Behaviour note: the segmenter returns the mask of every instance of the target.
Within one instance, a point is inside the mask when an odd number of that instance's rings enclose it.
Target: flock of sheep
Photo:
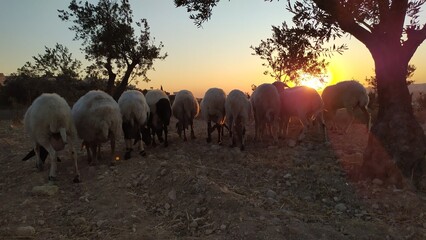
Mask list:
[[[287,133],[288,123],[291,117],[298,117],[303,127],[298,137],[299,141],[303,139],[309,126],[317,122],[321,128],[325,141],[327,141],[326,129],[323,114],[328,115],[332,121],[337,109],[346,108],[351,118],[346,130],[352,122],[354,108],[360,108],[365,114],[368,120],[368,130],[370,126],[370,115],[367,109],[369,99],[365,88],[356,81],[345,81],[325,88],[321,97],[315,89],[303,86],[290,88],[282,82],[264,83],[257,87],[250,98],[240,90],[232,90],[227,96],[221,88],[209,88],[200,104],[190,91],[184,90],[178,92],[172,105],[167,95],[161,90],[151,90],[145,95],[136,90],[125,91],[117,101],[101,90],[92,90],[80,98],[71,108],[65,100],[55,93],[44,93],[37,98],[28,109],[24,118],[25,128],[34,144],[34,148],[24,159],[31,157],[31,153],[36,156],[36,166],[41,171],[45,159],[49,154],[51,165],[49,175],[49,181],[55,180],[58,157],[56,152],[64,149],[65,145],[69,144],[74,162],[76,176],[73,182],[80,182],[80,177],[77,161],[77,154],[73,144],[78,135],[87,151],[89,164],[97,164],[101,144],[110,141],[111,147],[111,157],[115,157],[115,140],[124,134],[126,149],[124,159],[130,158],[133,150],[132,146],[136,145],[140,155],[146,155],[142,141],[147,145],[156,145],[155,138],[168,147],[168,127],[172,114],[178,121],[176,125],[179,136],[186,140],[186,130],[190,128],[191,139],[195,138],[193,127],[193,121],[200,111],[200,105],[202,118],[207,122],[207,142],[211,142],[211,134],[217,129],[218,143],[222,143],[224,127],[228,128],[231,138],[231,146],[239,146],[244,151],[246,127],[254,115],[255,127],[255,140],[261,140],[266,136],[272,136],[275,144],[278,140],[278,135],[285,137]]]

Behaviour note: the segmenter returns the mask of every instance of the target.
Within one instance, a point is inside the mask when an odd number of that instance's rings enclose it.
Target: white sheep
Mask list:
[[[36,155],[36,166],[39,170],[43,170],[43,162],[40,156],[41,149],[44,148],[48,153],[51,159],[50,164],[49,181],[55,180],[56,176],[57,162],[56,164],[57,155],[56,151],[59,151],[63,149],[68,142],[74,162],[75,171],[76,175],[73,182],[79,182],[80,173],[79,173],[77,161],[77,154],[74,148],[73,142],[76,136],[76,130],[71,115],[71,109],[65,99],[55,93],[44,93],[35,99],[32,104],[25,113],[24,122],[25,128],[31,139],[34,143],[34,151]]]
[[[340,82],[334,85],[328,86],[323,90],[322,97],[324,104],[325,114],[326,120],[330,119],[334,126],[337,124],[334,121],[334,117],[338,109],[345,108],[350,116],[350,120],[344,132],[347,132],[354,119],[354,109],[359,108],[364,114],[367,120],[367,130],[370,130],[371,121],[371,117],[369,112],[367,108],[368,107],[369,99],[366,89],[357,81],[352,80],[350,81],[346,81]]]
[[[253,109],[255,121],[255,140],[262,139],[265,129],[268,129],[273,138],[275,144],[278,142],[278,138],[277,134],[279,122],[280,114],[280,99],[278,91],[274,85],[269,83],[265,83],[258,86],[254,91],[250,99]]]
[[[241,145],[239,149],[244,150],[245,146],[245,137],[246,127],[249,122],[252,118],[252,109],[251,104],[246,94],[239,90],[235,89],[228,94],[225,103],[225,107],[227,124],[230,129],[230,134],[232,138],[231,147],[235,147],[237,138],[239,140]]]
[[[222,89],[218,88],[209,88],[206,92],[201,102],[201,113],[204,120],[207,121],[207,134],[208,132],[207,142],[211,142],[211,134],[216,128],[218,132],[218,144],[222,144],[223,127],[225,120],[225,108],[226,94]],[[212,128],[212,121],[215,124]]]
[[[157,90],[152,90],[148,91],[145,97],[148,104],[150,108],[150,115],[148,125],[151,130],[152,134],[152,143],[154,146],[156,145],[155,140],[155,134],[158,137],[160,142],[164,141],[164,147],[168,147],[168,125],[170,124],[170,120],[172,113],[170,102],[169,98],[164,91],[156,89]],[[163,139],[162,134],[164,131],[164,140]]]
[[[299,141],[304,138],[308,128],[315,120],[319,123],[325,141],[328,141],[323,117],[323,113],[324,105],[322,100],[320,96],[316,90],[312,88],[304,86],[300,86],[291,88],[283,88],[282,82],[275,82],[274,85],[277,89],[280,95],[281,107],[281,133],[283,137],[288,136],[288,124],[291,117],[297,117],[302,125],[303,127],[298,136]]]
[[[150,133],[146,134],[146,131],[144,131],[147,125],[150,109],[146,101],[145,97],[140,91],[134,90],[128,90],[123,92],[119,99],[118,98],[118,103],[122,117],[122,127],[125,139],[126,151],[124,159],[128,159],[131,157],[132,145],[132,139],[135,139],[135,141],[138,145],[139,154],[142,156],[146,155],[141,138],[142,133],[142,140],[148,138],[148,143],[150,140]]]
[[[72,116],[77,130],[78,136],[82,139],[87,151],[89,164],[97,164],[100,152],[100,145],[105,142],[110,141],[111,145],[111,151],[112,163],[115,159],[115,141],[122,133],[122,119],[118,103],[108,94],[100,90],[92,90],[87,93],[77,100],[72,109]]]
[[[187,141],[186,134],[185,130],[190,126],[191,130],[191,138],[195,140],[195,136],[193,128],[193,122],[194,118],[198,116],[200,109],[199,105],[197,100],[191,92],[187,90],[180,90],[176,95],[172,106],[172,110],[174,117],[179,121],[175,124],[180,138],[183,130],[184,137],[184,141]]]

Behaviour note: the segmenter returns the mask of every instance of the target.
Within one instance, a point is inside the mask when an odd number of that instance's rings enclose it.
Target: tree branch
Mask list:
[[[406,55],[406,56],[409,60],[414,54],[417,49],[424,40],[426,40],[426,25],[425,23],[421,29],[417,29],[413,26],[409,28],[406,29],[407,36],[407,40],[403,43],[403,51]]]
[[[393,33],[393,37],[397,37],[400,38],[403,32],[404,27],[404,23],[408,6],[408,0],[393,0],[391,5],[390,8],[390,13],[392,17],[393,18],[389,19],[389,23],[386,28],[387,31]]]
[[[312,0],[319,8],[328,13],[334,18],[339,25],[342,30],[351,34],[360,41],[365,44],[369,43],[371,39],[371,33],[362,27],[356,22],[354,17],[352,13],[347,10],[338,0]]]

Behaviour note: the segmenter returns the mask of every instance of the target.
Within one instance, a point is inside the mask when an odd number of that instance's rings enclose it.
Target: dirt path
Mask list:
[[[0,161],[2,168],[0,176],[0,239],[21,239],[23,234],[28,234],[30,239],[426,239],[426,199],[425,194],[396,189],[392,186],[386,186],[379,180],[355,183],[348,177],[361,160],[367,137],[364,125],[355,124],[347,135],[330,133],[331,144],[324,144],[316,133],[311,133],[304,142],[294,147],[288,147],[282,139],[277,147],[265,143],[255,144],[252,139],[253,133],[249,130],[246,151],[227,147],[229,139],[225,136],[226,145],[207,144],[205,140],[205,124],[197,119],[195,129],[198,138],[187,143],[179,139],[174,129],[170,129],[170,147],[147,148],[147,157],[134,156],[130,160],[120,161],[114,166],[109,166],[106,161],[109,151],[106,146],[101,150],[105,160],[93,168],[87,165],[84,151],[78,153],[83,183],[72,184],[73,173],[71,161],[65,152],[60,154],[63,160],[58,166],[58,184],[51,196],[36,193],[33,187],[47,184],[48,163],[43,172],[36,171],[34,159],[25,162],[19,161],[32,146],[20,125],[11,126],[11,121],[0,121]],[[124,144],[120,141],[117,148],[123,150]]]

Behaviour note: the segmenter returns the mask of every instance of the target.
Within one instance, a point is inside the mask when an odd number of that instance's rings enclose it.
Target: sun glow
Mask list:
[[[305,74],[301,76],[300,84],[301,86],[305,86],[313,88],[317,90],[322,90],[329,83],[330,79],[329,75],[320,76],[320,77],[308,75],[309,74]]]

